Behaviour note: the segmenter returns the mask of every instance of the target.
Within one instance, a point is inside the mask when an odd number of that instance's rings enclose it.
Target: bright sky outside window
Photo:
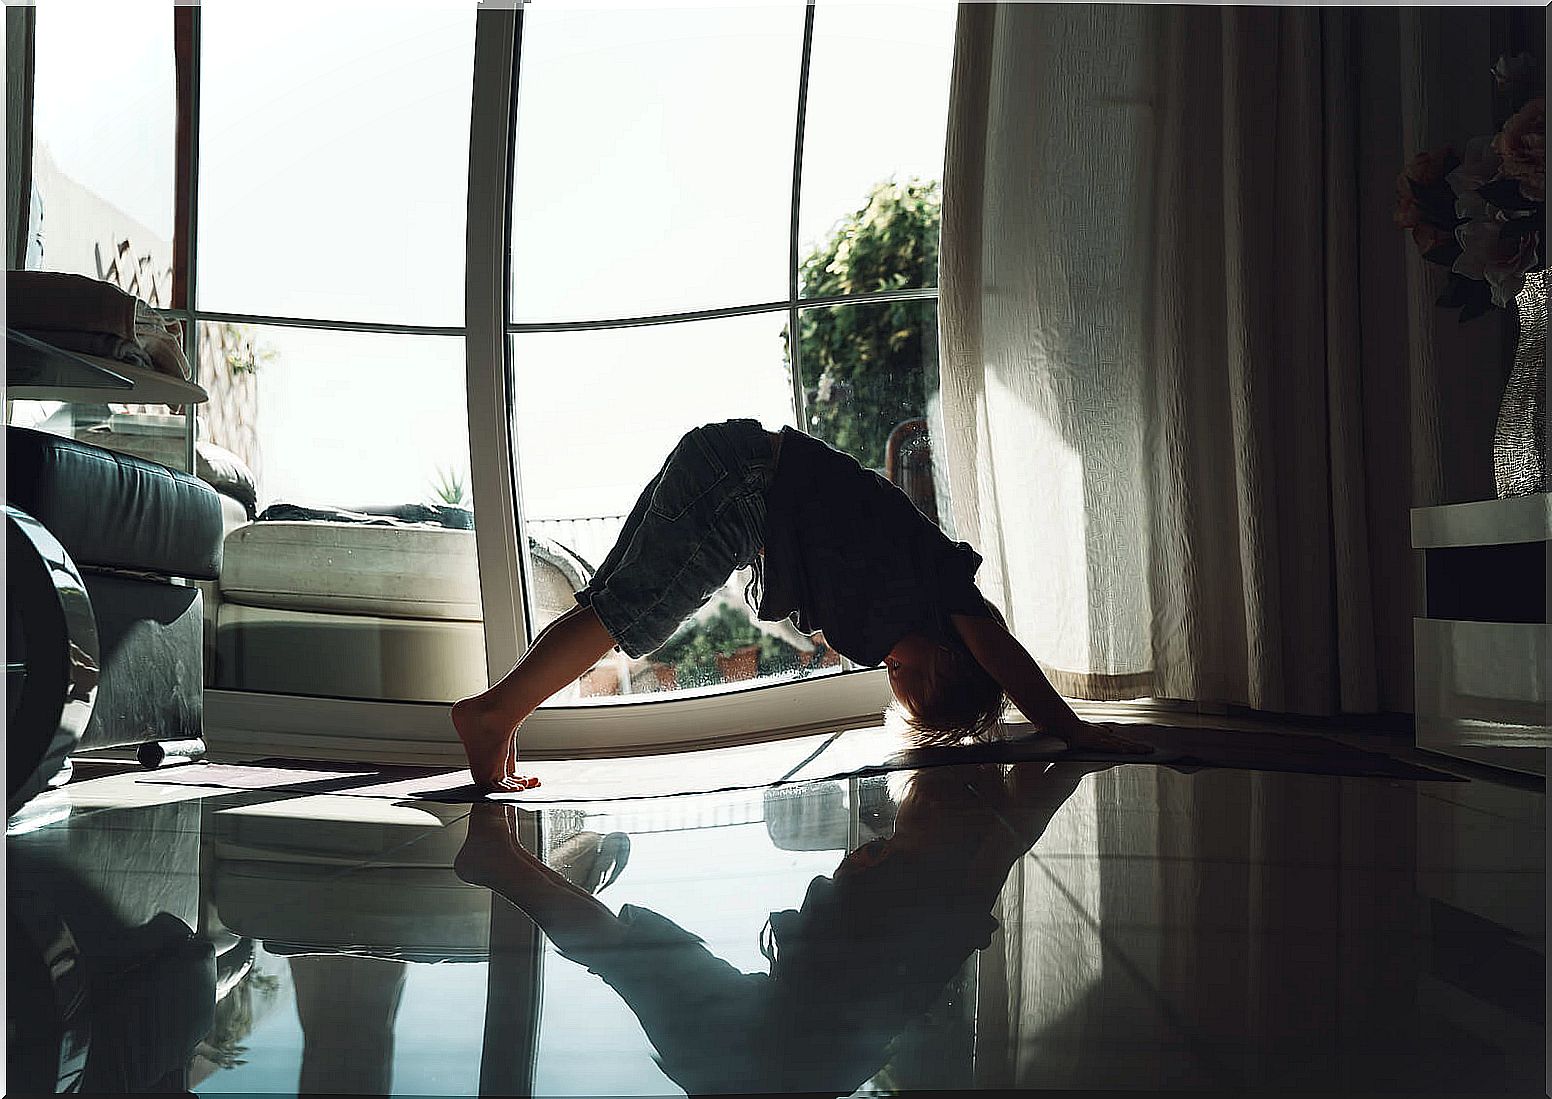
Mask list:
[[[827,237],[837,220],[861,207],[872,187],[890,177],[903,184],[913,177],[926,181],[941,179],[955,15],[952,4],[829,4],[816,4],[806,120],[799,228],[800,259]]]
[[[513,211],[513,318],[520,322],[604,319],[752,304],[786,298],[792,151],[804,22],[803,5],[788,3],[766,7],[607,9],[534,5],[524,15]]]
[[[198,308],[225,312],[381,323],[457,326],[463,324],[466,199],[475,12],[403,9],[389,5],[366,12],[323,5],[297,8],[280,17],[265,4],[218,4],[202,9]]]
[[[797,420],[782,334],[792,315],[794,165],[805,18],[814,22],[797,231],[799,263],[883,181],[934,180],[940,175],[954,6],[821,3],[682,7],[532,4],[524,12],[512,202],[512,348],[517,470],[530,535],[556,539],[563,516],[621,516],[685,429],[710,420],[750,415],[773,429]],[[257,386],[244,382],[256,439],[259,506],[282,501],[316,507],[430,502],[448,485],[470,485],[462,323],[475,8],[291,8],[284,19],[246,4],[211,3],[202,9],[196,310],[319,321],[323,328],[241,323],[257,355]],[[47,113],[40,33],[40,133],[46,116],[84,175],[101,172],[106,199],[171,227],[171,117],[164,177],[165,213],[112,176],[113,160],[92,157],[100,130],[75,88],[53,92],[61,106]],[[139,28],[100,21],[104,59]],[[147,95],[171,100],[171,56]],[[921,267],[909,286],[931,292],[934,277]],[[605,327],[630,316],[664,318],[642,326]],[[388,327],[386,332],[329,329],[337,323]],[[97,96],[127,111],[141,99]]]
[[[34,184],[39,194],[45,241],[41,267],[100,277],[112,256],[98,256],[94,244],[128,239],[136,253],[151,253],[159,282],[171,267],[175,192],[175,66],[171,12],[161,19],[147,18],[144,9],[131,5],[94,7],[87,27],[72,8],[40,5],[37,13],[34,136]]]
[[[671,324],[615,329],[518,334],[514,339],[514,400],[525,509],[535,517],[625,514],[686,429],[702,422],[746,415],[775,428],[790,421],[792,394],[782,359],[781,331],[788,315],[783,311]]]

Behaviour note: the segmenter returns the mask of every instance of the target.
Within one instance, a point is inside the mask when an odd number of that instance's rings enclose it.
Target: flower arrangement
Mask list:
[[[1529,53],[1500,59],[1492,71],[1495,79],[1517,108],[1495,136],[1472,138],[1460,154],[1453,146],[1417,154],[1397,179],[1396,224],[1409,230],[1424,260],[1450,268],[1449,281],[1437,304],[1459,310],[1459,321],[1468,321],[1494,307],[1505,308],[1523,288],[1527,273],[1546,269],[1545,192],[1545,95],[1540,93],[1538,67]]]

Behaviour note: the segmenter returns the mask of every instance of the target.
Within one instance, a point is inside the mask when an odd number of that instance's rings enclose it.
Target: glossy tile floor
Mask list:
[[[642,1095],[743,1091],[887,1094],[920,1089],[1270,1089],[1541,1094],[1545,1087],[1544,793],[1485,781],[1445,783],[1222,770],[1185,774],[1155,765],[969,765],[723,793],[522,807],[149,784],[130,773],[77,781],[34,802],[8,832],[9,987],[14,1019],[8,1087],[70,1074],[86,1091],[189,1090],[200,1095],[324,1093]]]

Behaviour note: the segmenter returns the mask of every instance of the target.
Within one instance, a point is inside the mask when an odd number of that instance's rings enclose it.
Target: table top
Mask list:
[[[8,387],[63,387],[120,390],[132,389],[134,384],[129,378],[96,363],[12,328],[6,328],[6,366]]]
[[[1411,512],[1412,546],[1417,549],[1431,549],[1448,547],[1494,545],[1552,540],[1552,494],[1538,493],[1525,496],[1413,508]]]
[[[8,327],[6,331],[7,396],[13,399],[34,399],[102,403],[160,404],[174,405],[195,404],[208,400],[208,393],[197,383],[138,366],[60,348],[36,336]]]

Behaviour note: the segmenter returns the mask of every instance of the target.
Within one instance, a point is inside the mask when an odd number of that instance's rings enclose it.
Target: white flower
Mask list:
[[[1501,158],[1493,146],[1493,137],[1476,137],[1468,142],[1460,165],[1445,177],[1456,196],[1456,216],[1463,218],[1485,218],[1490,216],[1490,209],[1485,199],[1478,193],[1478,189],[1494,179],[1499,170]]]
[[[1526,274],[1538,263],[1539,234],[1532,232],[1523,237],[1518,251],[1510,255],[1501,263],[1487,268],[1486,277],[1492,289],[1492,303],[1501,308],[1506,308],[1510,301],[1514,300],[1524,287]]]
[[[1500,88],[1515,84],[1528,84],[1536,80],[1538,73],[1538,68],[1535,58],[1529,53],[1523,51],[1513,57],[1503,56],[1499,58],[1491,71]]]
[[[1452,268],[1455,273],[1471,278],[1488,282],[1491,288],[1493,305],[1505,308],[1523,288],[1525,275],[1537,262],[1539,236],[1533,232],[1523,235],[1516,249],[1514,242],[1506,242],[1502,235],[1503,223],[1495,219],[1477,219],[1456,228],[1456,238],[1463,251]]]

